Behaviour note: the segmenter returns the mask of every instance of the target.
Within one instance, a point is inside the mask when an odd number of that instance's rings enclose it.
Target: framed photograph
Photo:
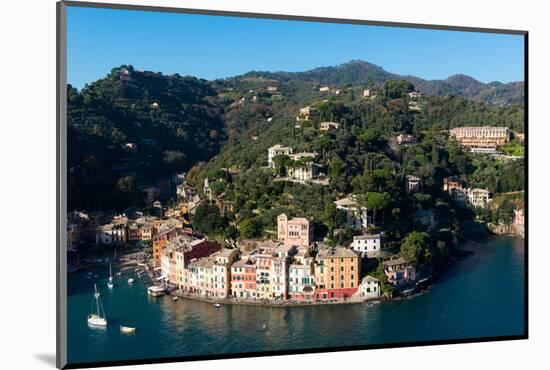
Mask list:
[[[528,338],[527,296],[528,144],[527,56],[528,36],[526,31],[292,16],[65,1],[57,3],[58,63],[57,366],[67,368],[136,364],[521,339]]]

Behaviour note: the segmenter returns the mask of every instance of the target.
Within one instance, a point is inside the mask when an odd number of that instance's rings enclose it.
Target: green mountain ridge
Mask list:
[[[306,72],[267,72],[253,71],[238,77],[262,77],[287,82],[294,79],[341,88],[350,85],[374,86],[383,84],[387,80],[403,79],[413,83],[416,89],[423,94],[437,96],[454,95],[468,99],[501,105],[510,104],[522,104],[524,97],[524,82],[503,83],[499,82],[483,83],[469,76],[458,74],[453,75],[444,80],[426,80],[415,76],[394,74],[385,70],[381,67],[361,60],[355,60],[337,66],[316,68]]]

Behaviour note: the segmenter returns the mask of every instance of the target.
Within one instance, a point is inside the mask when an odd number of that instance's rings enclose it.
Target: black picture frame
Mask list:
[[[529,175],[529,99],[528,58],[529,32],[524,30],[480,28],[445,25],[391,22],[288,15],[167,7],[72,1],[61,1],[56,4],[57,30],[57,59],[56,72],[57,90],[56,109],[57,131],[56,176],[57,180],[56,193],[57,206],[56,223],[57,235],[56,256],[56,285],[57,297],[56,322],[57,326],[56,345],[56,366],[61,369],[148,364],[256,357],[347,351],[456,344],[519,340],[529,339],[529,188],[528,183]],[[525,284],[524,311],[524,333],[520,335],[487,337],[464,339],[419,341],[391,344],[374,344],[293,350],[283,350],[196,356],[183,356],[143,359],[132,359],[120,361],[103,361],[73,364],[67,363],[67,261],[66,257],[67,179],[67,114],[66,109],[67,63],[66,59],[67,45],[67,7],[95,8],[170,13],[211,15],[217,16],[253,18],[362,25],[423,29],[519,35],[524,37],[524,61],[525,153],[525,228],[524,251],[525,260],[524,279]]]

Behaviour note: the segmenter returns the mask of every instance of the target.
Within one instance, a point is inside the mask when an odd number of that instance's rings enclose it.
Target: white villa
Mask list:
[[[358,290],[359,294],[362,299],[370,299],[377,298],[381,296],[381,286],[379,280],[367,274],[362,280],[359,286]]]
[[[272,168],[276,167],[273,161],[273,158],[278,155],[287,155],[287,156],[293,153],[293,149],[291,147],[287,147],[280,144],[276,144],[268,149],[268,167]]]
[[[375,257],[380,254],[381,246],[381,236],[378,234],[362,234],[364,235],[354,236],[352,241],[351,248],[357,252],[363,253],[367,254],[367,257]]]
[[[319,165],[314,162],[317,156],[317,153],[305,152],[290,154],[289,157],[294,161],[300,163],[287,169],[287,176],[294,179],[298,180],[307,181],[319,176],[320,172],[319,169]]]
[[[345,228],[352,228],[358,230],[368,227],[370,220],[367,214],[367,208],[363,206],[360,206],[354,197],[350,196],[336,201],[334,203],[336,207],[344,212],[346,216],[346,221]]]

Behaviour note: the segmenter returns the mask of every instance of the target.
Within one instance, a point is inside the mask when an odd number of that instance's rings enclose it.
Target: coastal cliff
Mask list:
[[[498,235],[503,235],[516,237],[521,238],[525,238],[525,229],[523,224],[514,224],[516,223],[508,224],[501,223],[499,224],[489,223],[488,226],[491,232]]]

